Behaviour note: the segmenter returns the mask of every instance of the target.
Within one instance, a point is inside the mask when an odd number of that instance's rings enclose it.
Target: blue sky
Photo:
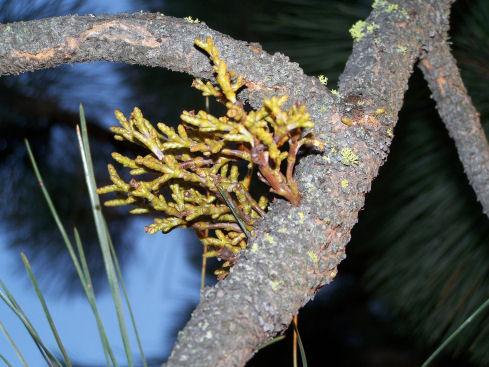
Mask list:
[[[160,234],[154,236],[146,235],[142,229],[145,223],[135,221],[133,230],[135,251],[125,270],[124,277],[142,339],[143,347],[147,356],[161,356],[170,350],[173,340],[169,332],[174,330],[176,322],[180,320],[182,312],[199,301],[200,273],[187,262],[186,244],[191,242],[192,233],[178,230],[164,236]],[[104,365],[104,359],[95,323],[86,299],[81,295],[66,297],[49,291],[46,295],[48,306],[71,358],[89,365]],[[36,296],[26,274],[12,269],[19,269],[21,248],[18,253],[5,250],[5,242],[0,232],[0,279],[9,287],[43,339],[51,350],[56,350],[55,343]],[[97,84],[96,91],[106,103],[101,112],[109,121],[113,120],[113,110],[119,105],[126,94],[125,90],[119,86],[118,77],[113,71],[112,66],[106,62],[72,66],[74,72],[98,73],[104,75],[104,88]],[[43,364],[40,354],[20,322],[4,304],[0,302],[0,319],[19,348],[30,366],[38,366]],[[123,361],[124,353],[109,289],[99,294],[97,301],[114,351]],[[91,0],[84,3],[86,7],[96,9],[98,13],[135,12],[141,9],[140,4],[134,4],[130,1],[107,1],[99,2]],[[95,89],[89,80],[77,87],[62,103],[67,107],[72,104],[71,108],[77,108],[79,102],[87,92]],[[3,334],[0,332],[0,353],[15,366],[21,364]],[[90,112],[91,104],[85,104],[85,110]],[[134,338],[132,342],[133,350],[137,350]]]

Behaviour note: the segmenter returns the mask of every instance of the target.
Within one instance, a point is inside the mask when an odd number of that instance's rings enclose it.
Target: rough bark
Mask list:
[[[295,100],[307,100],[311,98],[332,103],[331,95],[316,79],[306,76],[297,63],[291,63],[287,57],[278,53],[270,55],[263,51],[260,45],[235,40],[209,28],[203,23],[193,24],[185,20],[151,13],[137,13],[133,14],[70,16],[49,18],[26,22],[18,22],[0,25],[0,75],[15,74],[79,62],[104,61],[117,62],[167,68],[174,71],[184,72],[197,77],[214,79],[213,72],[207,55],[194,46],[194,38],[204,39],[210,35],[230,69],[247,76],[247,88],[243,90],[241,98],[249,99],[252,106],[260,107],[265,96],[289,94]]]
[[[256,234],[228,277],[212,288],[206,288],[201,302],[182,331],[166,366],[243,366],[256,351],[257,346],[286,329],[295,313],[313,297],[316,291],[334,278],[337,266],[344,257],[351,230],[364,203],[364,198],[387,155],[409,77],[420,54],[433,48],[431,33],[445,34],[451,0],[408,1],[394,9],[379,5],[367,19],[363,37],[354,43],[353,52],[340,79],[339,96],[335,96],[315,79],[304,75],[299,67],[280,54],[267,55],[259,46],[233,40],[200,24],[190,24],[185,21],[153,14],[142,14],[110,16],[72,16],[5,25],[0,28],[0,73],[9,74],[67,63],[103,60],[166,67],[201,77],[211,77],[211,69],[207,58],[193,46],[193,39],[211,36],[230,68],[244,75],[248,83],[240,98],[248,98],[253,106],[259,106],[264,96],[288,94],[291,102],[300,101],[308,107],[312,120],[316,122],[315,134],[326,143],[326,151],[305,156],[297,167],[296,175],[302,195],[301,204],[295,207],[282,200],[273,203],[268,214],[256,226]],[[349,125],[340,122],[345,116],[353,123]]]
[[[447,34],[437,35],[438,41],[433,49],[420,61],[420,67],[429,85],[439,113],[450,135],[454,141],[466,174],[486,215],[489,215],[489,187],[488,183],[489,173],[489,145],[480,121],[480,115],[473,105],[465,87],[455,60],[447,43]]]

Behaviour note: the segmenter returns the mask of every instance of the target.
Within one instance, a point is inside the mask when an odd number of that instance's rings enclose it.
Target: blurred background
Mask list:
[[[438,117],[426,83],[417,69],[413,74],[396,130],[391,153],[369,195],[334,283],[323,289],[299,314],[299,327],[310,366],[417,366],[489,296],[489,224],[466,179],[453,144]],[[155,68],[103,63],[89,63],[0,78],[0,207],[0,277],[11,289],[40,332],[48,341],[49,330],[18,254],[22,251],[28,256],[47,296],[47,301],[69,353],[79,366],[103,366],[104,359],[94,322],[75,273],[28,162],[23,139],[29,139],[46,183],[67,228],[78,227],[84,242],[104,318],[121,358],[124,352],[119,337],[90,210],[75,134],[79,102],[84,104],[98,186],[109,183],[106,167],[112,151],[131,154],[135,147],[115,142],[107,128],[116,122],[112,112],[117,108],[128,114],[137,105],[150,121],[177,124],[181,109],[204,109],[204,98],[190,87],[192,77]],[[98,1],[0,0],[0,23],[69,14],[157,11],[169,16],[198,18],[214,29],[238,39],[261,43],[266,52],[284,52],[310,75],[324,74],[329,78],[328,87],[334,88],[353,45],[348,29],[371,12],[371,1],[301,0],[238,1],[148,0]],[[166,235],[146,235],[143,228],[153,218],[129,216],[125,207],[119,210],[104,210],[118,253],[146,353],[155,366],[165,361],[177,336],[199,299],[202,246],[191,231],[179,230]],[[464,81],[488,131],[489,103],[489,3],[485,0],[460,0],[453,6],[450,35]],[[489,316],[486,312],[465,330],[433,365],[442,366],[489,366]],[[292,341],[290,337],[260,351],[247,366],[292,366]],[[39,365],[40,356],[22,327],[2,303],[0,318],[33,366]],[[0,352],[13,362],[15,355],[1,334]],[[215,281],[210,264],[207,285]]]

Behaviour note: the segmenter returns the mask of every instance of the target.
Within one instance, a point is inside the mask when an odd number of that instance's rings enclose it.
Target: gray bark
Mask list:
[[[286,329],[297,311],[313,297],[318,289],[332,281],[336,274],[338,265],[345,256],[345,248],[367,192],[388,154],[397,118],[414,64],[420,55],[433,50],[433,33],[446,34],[451,0],[405,0],[395,10],[380,4],[366,20],[362,38],[354,42],[353,51],[340,78],[339,95],[335,96],[316,79],[305,75],[297,65],[281,54],[268,55],[258,45],[237,41],[210,29],[204,24],[192,24],[182,20],[155,14],[122,14],[115,16],[71,16],[0,25],[0,74],[11,74],[69,63],[102,60],[163,67],[200,77],[213,78],[208,58],[193,46],[194,38],[212,37],[228,67],[244,75],[247,87],[239,97],[249,100],[252,106],[259,107],[264,97],[287,94],[291,103],[299,101],[306,105],[315,124],[314,133],[326,143],[325,151],[304,157],[295,171],[302,196],[301,205],[294,207],[281,199],[273,203],[268,213],[256,226],[256,234],[228,277],[212,288],[206,288],[201,302],[182,331],[166,366],[242,366],[252,357],[259,345]],[[352,151],[359,159],[345,159],[342,153]],[[352,121],[351,127],[341,122],[345,117]]]
[[[435,46],[421,61],[419,65],[429,85],[439,113],[450,135],[455,143],[459,157],[462,163],[470,184],[473,188],[485,214],[489,216],[489,147],[485,133],[480,122],[480,115],[473,105],[462,80],[458,67],[447,42],[447,34],[437,35],[438,41]]]

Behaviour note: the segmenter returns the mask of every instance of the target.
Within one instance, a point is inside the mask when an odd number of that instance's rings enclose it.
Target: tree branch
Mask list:
[[[241,98],[249,99],[250,104],[255,107],[260,107],[264,97],[287,94],[292,98],[288,101],[289,107],[295,100],[328,99],[331,104],[331,95],[316,79],[306,76],[297,63],[289,62],[289,58],[279,53],[270,55],[263,51],[260,45],[235,40],[209,28],[204,23],[194,24],[182,19],[151,13],[135,13],[135,14],[68,16],[49,18],[26,22],[18,22],[0,25],[0,75],[18,74],[23,72],[55,67],[62,64],[80,62],[107,61],[167,68],[174,71],[184,72],[194,76],[213,80],[214,76],[208,57],[193,45],[195,37],[204,40],[210,35],[230,69],[246,76],[246,88],[241,94]]]
[[[230,68],[245,76],[247,88],[240,97],[249,99],[253,106],[259,106],[264,96],[289,94],[291,103],[299,100],[306,105],[316,126],[315,134],[327,144],[324,154],[313,154],[303,158],[297,167],[296,174],[302,196],[299,206],[294,207],[281,199],[271,205],[270,212],[256,225],[254,237],[229,276],[214,287],[205,289],[202,301],[183,330],[166,366],[243,366],[255,352],[258,346],[286,328],[299,309],[315,295],[316,291],[334,278],[340,261],[345,258],[345,247],[372,181],[387,156],[392,137],[392,133],[414,63],[428,42],[430,29],[442,33],[447,29],[450,0],[405,0],[398,9],[389,10],[381,4],[372,12],[363,28],[363,37],[354,43],[353,52],[340,79],[339,97],[335,97],[314,78],[305,76],[298,66],[280,54],[268,55],[257,46],[235,41],[202,25],[193,25],[177,19],[152,14],[87,17],[71,16],[3,26],[0,30],[0,73],[14,73],[71,62],[106,60],[164,67],[202,77],[211,77],[211,69],[207,58],[193,47],[193,39],[211,36]],[[347,125],[343,123],[346,117],[353,123]]]
[[[465,172],[476,194],[478,201],[482,204],[483,212],[489,216],[489,145],[485,134],[480,122],[480,115],[473,105],[465,87],[455,60],[446,41],[446,34],[443,34],[435,45],[420,62],[419,66],[428,82],[439,113],[450,135],[454,141]]]
[[[414,63],[429,41],[429,30],[445,31],[448,26],[448,15],[451,1],[404,1],[403,5],[407,14],[377,9],[365,22],[379,26],[354,44],[353,52],[340,79],[340,97],[331,108],[325,103],[327,120],[316,120],[316,133],[328,144],[324,155],[311,155],[303,159],[296,172],[302,195],[301,205],[295,208],[282,201],[272,204],[270,215],[266,215],[256,228],[257,236],[250,240],[250,248],[237,263],[228,277],[213,288],[205,290],[203,299],[182,331],[166,366],[242,366],[255,353],[257,346],[286,329],[297,310],[313,297],[316,291],[334,278],[339,263],[345,256],[345,246],[350,238],[350,232],[364,203],[364,198],[387,155],[392,137],[392,133]],[[358,157],[358,161],[345,159],[347,148]],[[353,121],[349,127],[341,122],[342,115]]]

